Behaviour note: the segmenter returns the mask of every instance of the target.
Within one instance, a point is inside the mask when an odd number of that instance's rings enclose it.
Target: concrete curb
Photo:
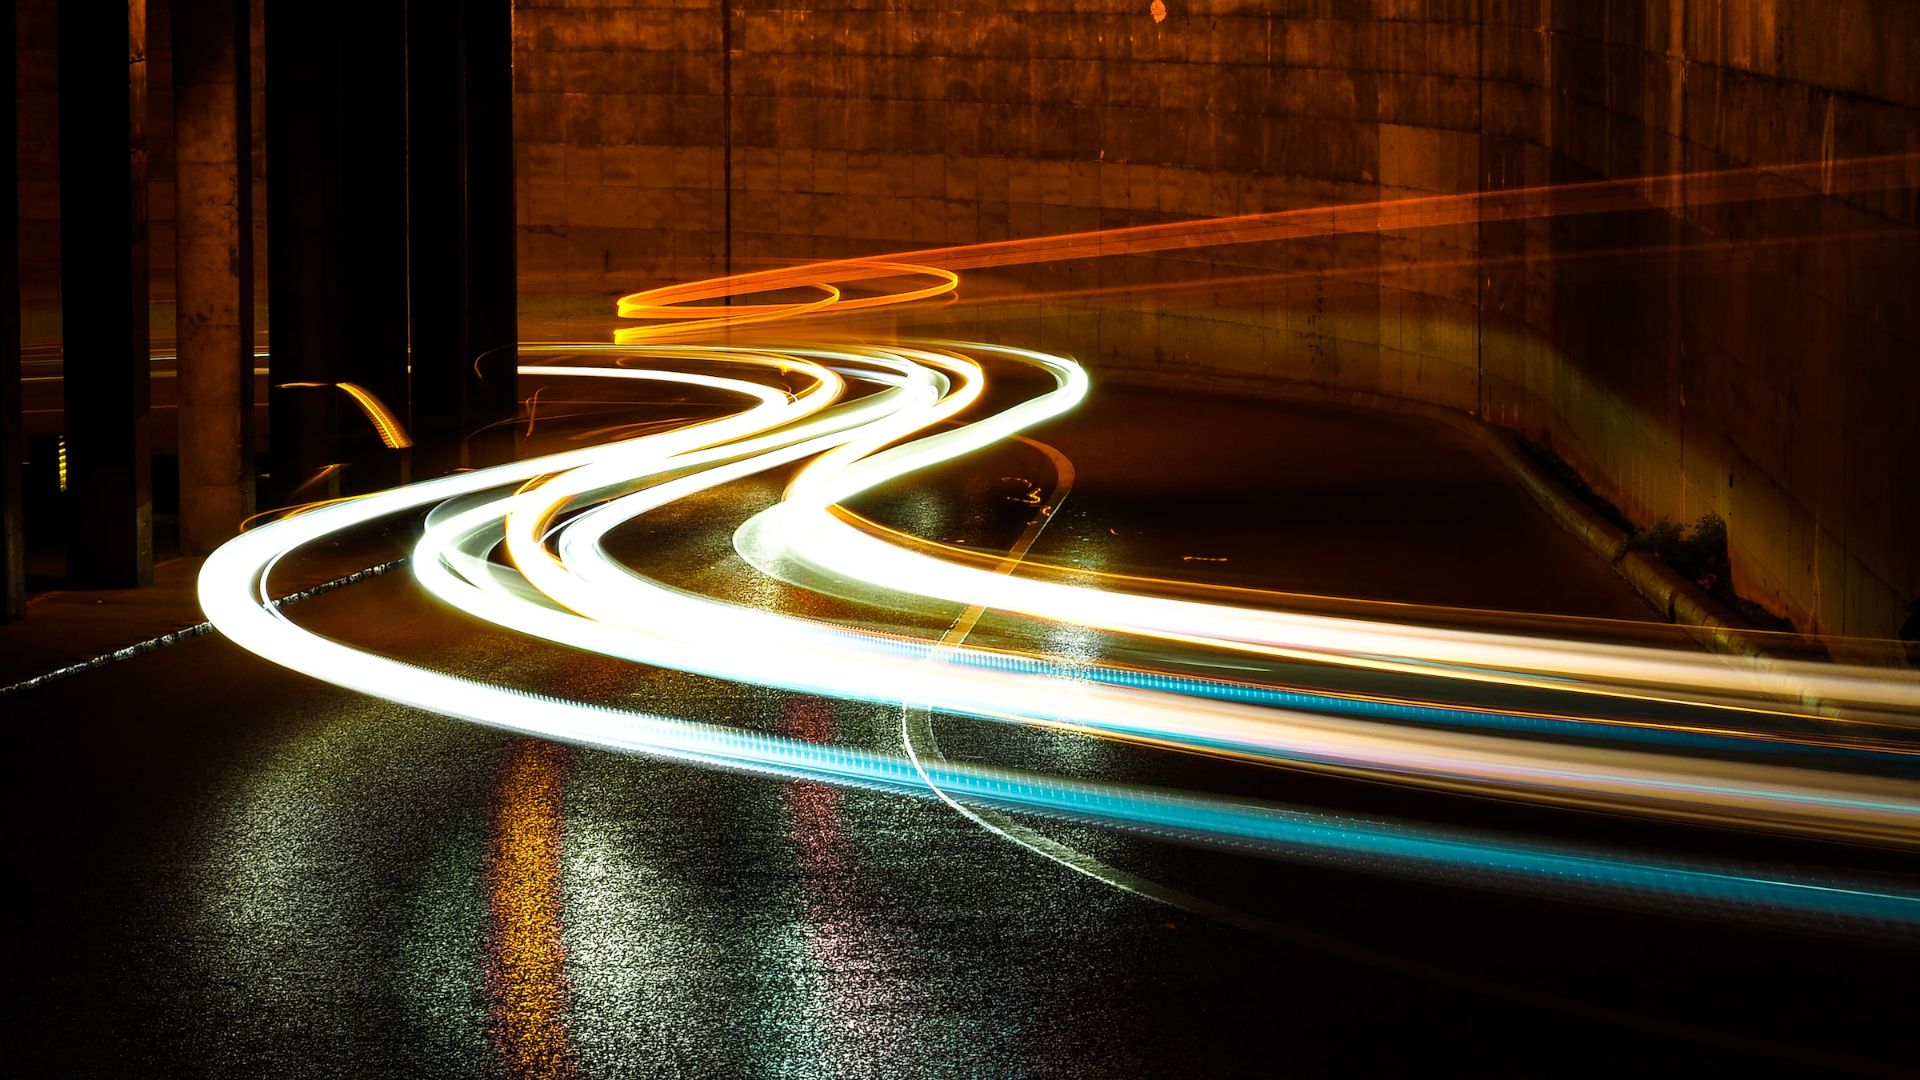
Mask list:
[[[0,698],[36,689],[49,683],[166,647],[214,631],[214,625],[207,620],[192,625],[175,629],[85,660],[28,677],[0,688]],[[269,607],[278,608],[292,605],[391,571],[405,564],[405,558],[385,562],[291,593],[269,602]]]
[[[1520,448],[1518,437],[1464,412],[1434,404],[1369,392],[1274,379],[1191,371],[1168,372],[1152,369],[1100,368],[1094,374],[1124,385],[1225,392],[1296,401],[1331,403],[1422,417],[1445,425],[1465,435],[1501,462],[1554,520],[1584,543],[1655,608],[1707,651],[1763,661],[1767,654],[1748,636],[1751,629],[1702,590],[1662,562],[1636,551],[1614,560],[1628,536]]]

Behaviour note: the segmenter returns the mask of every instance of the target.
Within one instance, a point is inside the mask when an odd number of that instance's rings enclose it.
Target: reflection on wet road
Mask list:
[[[519,732],[708,765],[920,795],[1303,859],[1522,890],[1768,921],[1840,920],[1869,934],[1909,937],[1920,923],[1920,897],[1891,884],[1559,845],[1393,821],[1342,821],[1308,809],[1221,799],[1210,793],[1087,783],[1013,768],[922,761],[544,695],[406,664],[304,631],[261,598],[272,566],[299,547],[409,510],[437,506],[411,560],[417,581],[442,601],[504,628],[621,659],[786,689],[1018,723],[1055,725],[1174,749],[1483,795],[1792,834],[1908,845],[1920,839],[1920,795],[1903,778],[1874,771],[1907,767],[1906,719],[1920,699],[1920,680],[1898,671],[1789,661],[1735,663],[1668,650],[1429,625],[1409,610],[1393,621],[1192,600],[1022,576],[943,559],[862,531],[833,508],[864,493],[982,449],[1078,405],[1088,385],[1078,366],[1061,358],[992,346],[933,344],[879,348],[633,351],[638,362],[687,361],[729,374],[670,369],[532,368],[537,376],[607,375],[731,394],[750,403],[735,413],[659,433],[430,481],[286,518],[228,543],[202,570],[201,600],[220,630],[264,657],[355,689]],[[650,512],[738,480],[801,461],[779,501],[739,525],[734,546],[766,576],[896,613],[965,603],[1036,621],[1165,643],[1152,667],[1067,664],[1036,650],[979,650],[743,606],[671,587],[609,554],[607,538]],[[1431,685],[1416,699],[1330,694],[1296,683],[1182,673],[1193,651],[1414,678]],[[1054,387],[953,427],[939,427],[979,403],[987,385],[979,355],[1031,367],[1053,378]],[[1510,712],[1468,694],[1482,685],[1552,696]],[[1601,709],[1616,701],[1673,713],[1622,726]],[[801,388],[737,378],[733,367],[770,373]],[[1584,741],[1526,737],[1531,722]],[[1798,756],[1785,765],[1751,756],[1778,749]],[[1830,735],[1805,730],[1819,720],[1844,726]],[[845,395],[854,380],[878,388],[866,396]]]
[[[125,664],[149,704],[129,717],[116,681],[79,677],[20,698],[39,718],[99,716],[102,722],[28,725],[28,759],[58,763],[17,795],[47,827],[28,842],[49,903],[34,957],[48,1037],[28,1057],[83,1073],[341,1075],[1186,1075],[1381,1067],[1408,1059],[1466,1063],[1572,1044],[1597,1064],[1751,1056],[1846,1068],[1898,1065],[1901,1004],[1875,984],[1907,967],[1919,917],[1910,678],[1832,664],[1733,665],[1681,650],[1547,523],[1487,492],[1502,483],[1468,450],[1370,416],[1093,389],[1070,361],[993,346],[904,342],[893,346],[552,348],[526,376],[569,404],[540,420],[548,456],[310,511],[251,532],[207,564],[203,596],[222,631],[278,668],[211,637]],[[1423,510],[1418,529],[1495,529],[1457,554],[1425,553],[1458,593],[1419,594],[1349,552],[1367,532],[1224,511],[1195,492],[1294,511],[1317,484]],[[319,552],[409,557],[413,580],[392,574],[283,610],[265,604],[273,574]],[[1470,610],[1483,544],[1534,569],[1541,606],[1580,618],[1498,618]],[[1400,436],[1422,460],[1328,452]],[[1451,481],[1464,496],[1425,505],[1412,491]],[[588,444],[615,423],[635,438]]]
[[[561,932],[562,795],[569,751],[564,745],[521,739],[512,744],[502,765],[487,878],[491,917],[488,974],[492,1037],[499,1057],[516,1076],[563,1077],[576,1075],[566,1024],[568,997]]]

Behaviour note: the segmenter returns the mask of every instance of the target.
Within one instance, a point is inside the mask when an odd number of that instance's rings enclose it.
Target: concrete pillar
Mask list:
[[[253,319],[248,0],[174,0],[172,33],[177,174],[176,252],[181,544],[186,551],[207,552],[237,533],[240,522],[253,513]]]
[[[149,365],[146,114],[147,86],[145,1],[60,5],[58,18],[60,167],[65,431],[68,463],[68,581],[81,586],[126,587],[150,583],[152,576],[151,458],[149,440]]]
[[[370,392],[398,415],[406,416],[407,376],[405,8],[388,0],[343,0],[327,3],[271,5],[266,12],[269,294],[272,328],[270,399],[273,499],[302,502],[332,493],[310,482],[330,466],[343,490],[366,492],[404,479],[406,455],[383,446],[374,427],[336,384],[349,381]]]
[[[512,0],[476,0],[466,5],[467,41],[468,196],[467,200],[469,345],[478,361],[481,378],[470,400],[468,427],[478,433],[469,442],[469,465],[497,464],[517,457],[518,382],[517,249],[515,181]]]
[[[512,10],[510,0],[412,0],[408,5],[409,207],[411,334],[411,414],[418,443],[413,462],[418,475],[432,475],[510,460],[516,450],[517,339],[512,122]]]
[[[6,253],[0,264],[0,622],[25,614],[23,478],[22,462],[26,452],[22,426],[17,166],[16,149],[16,16],[10,5],[0,27],[0,153],[6,154],[4,169],[0,169],[0,250]]]

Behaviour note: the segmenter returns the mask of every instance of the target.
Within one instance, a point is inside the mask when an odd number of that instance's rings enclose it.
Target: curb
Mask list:
[[[1555,522],[1578,538],[1664,616],[1707,651],[1760,661],[1768,656],[1748,635],[1751,630],[1697,586],[1663,563],[1637,551],[1615,558],[1627,539],[1626,534],[1519,448],[1517,437],[1470,414],[1439,405],[1375,393],[1283,380],[1192,371],[1168,372],[1154,369],[1102,368],[1095,372],[1123,385],[1229,392],[1276,399],[1339,404],[1416,416],[1443,424],[1468,437],[1502,463]]]
[[[175,629],[92,658],[29,677],[0,688],[0,698],[35,689],[52,682],[150,652],[214,631],[215,627],[209,620]],[[269,606],[276,608],[292,605],[391,571],[403,565],[407,561],[403,558],[366,568],[269,601]]]

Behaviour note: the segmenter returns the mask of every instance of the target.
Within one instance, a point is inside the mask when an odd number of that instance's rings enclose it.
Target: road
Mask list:
[[[1386,858],[1314,857],[1192,834],[1175,838],[961,798],[967,804],[610,750],[581,735],[563,743],[530,738],[321,682],[208,635],[7,699],[24,778],[12,789],[28,1002],[15,1053],[26,1075],[1264,1075],[1429,1066],[1529,1072],[1736,1062],[1892,1072],[1910,1063],[1912,937],[1902,927],[1811,909],[1788,917],[1656,890],[1588,891],[1538,874],[1478,875]],[[1488,629],[1439,605],[1535,613],[1502,630],[1684,648],[1620,583],[1466,441],[1408,417],[1097,386],[1084,407],[976,455],[867,492],[850,504],[870,521],[1000,561],[1011,548],[1036,566],[1407,604],[1421,624]],[[929,769],[1009,768],[1130,793],[1142,785],[1444,830],[1879,883],[1904,896],[1920,891],[1904,844],[1836,834],[1823,819],[1785,830],[1646,812],[1639,799],[1576,806],[1535,780],[1498,790],[1437,785],[1388,759],[1339,770],[1180,742],[1184,728],[1121,741],[1072,724],[1015,726],[975,713],[761,685],[809,676],[742,642],[736,660],[767,678],[721,679],[561,646],[459,612],[392,572],[285,609],[296,628],[450,677],[896,759],[910,748]],[[975,612],[953,601],[876,607],[760,574],[735,550],[735,526],[777,501],[797,473],[790,465],[732,479],[609,531],[608,552],[665,585],[747,609],[1032,656],[1079,671],[1151,656],[1162,671],[1393,698],[1450,677],[1275,656],[1249,662],[1197,644],[1145,646],[1141,633]],[[536,420],[535,449],[565,450],[622,425],[728,416],[738,403],[705,387],[593,388],[556,378]],[[417,511],[329,534],[313,561],[373,566],[410,554],[424,530]],[[1463,701],[1540,712],[1576,694],[1468,681]],[[1033,396],[1032,374],[1011,376],[960,420]],[[1662,723],[1676,705],[1639,702],[1602,710]],[[1861,783],[1903,784],[1903,765],[1875,759]],[[1342,602],[1328,617],[1365,617],[1381,609]]]

